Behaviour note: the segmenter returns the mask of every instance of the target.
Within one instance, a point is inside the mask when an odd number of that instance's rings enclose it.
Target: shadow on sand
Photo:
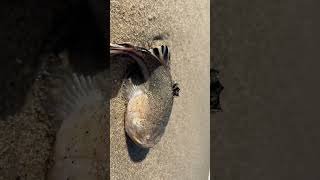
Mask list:
[[[131,139],[126,135],[126,142],[129,155],[130,159],[135,162],[140,162],[144,160],[149,152],[149,149],[143,148],[140,147],[133,143]]]

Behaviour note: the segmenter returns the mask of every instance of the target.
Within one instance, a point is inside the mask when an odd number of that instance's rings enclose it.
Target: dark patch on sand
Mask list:
[[[126,135],[126,142],[129,155],[131,160],[135,162],[140,162],[144,160],[149,152],[149,149],[145,148],[142,148],[138,146]]]

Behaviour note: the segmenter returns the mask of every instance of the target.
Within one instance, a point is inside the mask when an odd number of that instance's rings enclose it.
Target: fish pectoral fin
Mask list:
[[[174,82],[172,88],[172,92],[174,97],[178,97],[179,95],[180,90],[179,85],[177,82]]]
[[[99,103],[104,100],[104,96],[100,89],[99,90],[96,78],[93,78],[89,76],[78,75],[74,73],[71,76],[66,79],[66,85],[65,83],[64,93],[61,104],[59,113],[63,116],[67,116],[71,113],[73,112],[80,111],[83,106],[89,105],[87,106],[94,105],[95,103]]]

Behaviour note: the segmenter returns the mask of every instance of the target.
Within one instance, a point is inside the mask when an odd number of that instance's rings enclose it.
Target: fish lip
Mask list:
[[[131,137],[129,133],[127,133],[129,137],[135,144],[141,148],[148,149],[149,149],[155,146],[156,143],[144,143],[142,142],[137,138],[133,136],[132,135]]]

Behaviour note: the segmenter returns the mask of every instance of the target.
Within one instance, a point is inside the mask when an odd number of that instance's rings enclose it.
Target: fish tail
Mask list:
[[[143,75],[145,80],[147,80],[149,77],[149,73],[148,69],[145,64],[143,59],[144,59],[143,55],[138,51],[137,51],[136,47],[129,43],[117,44],[111,44],[110,42],[110,54],[111,56],[120,55],[126,55],[130,57],[138,64],[141,71]]]
[[[79,75],[74,73],[66,79],[66,84],[63,93],[62,101],[61,104],[58,109],[58,114],[66,119],[66,115],[67,116],[74,112],[78,112],[81,111],[81,108],[87,105],[91,105],[103,101],[104,99],[103,95],[101,91],[98,87],[96,79],[91,77],[92,76],[87,76]]]

